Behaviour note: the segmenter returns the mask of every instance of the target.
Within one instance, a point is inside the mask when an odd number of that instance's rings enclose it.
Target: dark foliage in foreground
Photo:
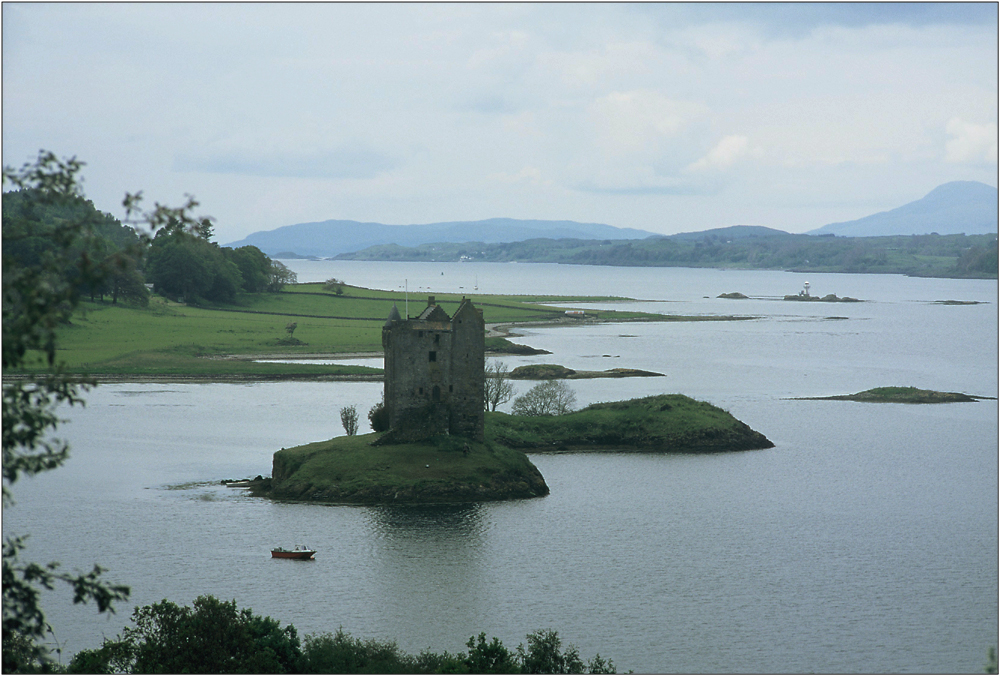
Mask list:
[[[167,600],[135,609],[131,619],[135,627],[128,627],[113,641],[107,639],[100,649],[80,651],[67,668],[70,673],[356,673],[382,674],[433,673],[616,673],[614,663],[597,655],[585,664],[575,646],[564,647],[556,631],[544,630],[527,635],[527,644],[510,651],[496,636],[489,642],[483,632],[467,641],[468,652],[406,654],[394,642],[355,638],[341,629],[332,634],[307,635],[301,643],[294,627],[255,614],[249,609],[237,609],[235,601],[225,602],[208,595],[196,599],[192,607],[181,607]]]

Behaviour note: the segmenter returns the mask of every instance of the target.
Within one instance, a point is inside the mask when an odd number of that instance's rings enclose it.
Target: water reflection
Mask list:
[[[444,617],[475,617],[484,602],[483,595],[488,586],[489,567],[486,555],[487,526],[484,509],[476,504],[451,505],[388,506],[369,509],[366,521],[372,532],[372,580],[378,589],[376,594],[382,615],[392,636],[405,635],[406,624],[417,618],[439,625]]]
[[[368,511],[367,520],[378,537],[390,540],[416,540],[442,543],[454,541],[467,542],[472,538],[480,539],[485,530],[484,519],[482,507],[476,503],[465,504],[417,505],[392,505],[372,507]]]

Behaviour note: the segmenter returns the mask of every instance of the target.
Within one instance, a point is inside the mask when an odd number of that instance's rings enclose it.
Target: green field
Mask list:
[[[405,294],[345,286],[343,295],[326,292],[319,283],[291,285],[284,292],[244,295],[234,305],[182,305],[155,295],[146,309],[84,300],[70,323],[58,331],[58,357],[70,372],[112,379],[170,378],[245,379],[379,376],[382,370],[363,367],[256,363],[251,358],[279,354],[291,356],[328,355],[362,352],[381,352],[381,328],[394,302],[402,312],[405,305]],[[565,318],[565,309],[543,306],[544,302],[596,302],[608,298],[537,296],[471,296],[488,323],[538,322]],[[661,315],[625,312],[587,310],[588,317],[604,321],[663,320]],[[436,293],[436,302],[451,315],[456,310],[463,296]],[[426,299],[410,296],[409,311],[413,317],[425,307]],[[29,373],[44,368],[38,359],[22,371]],[[291,342],[285,327],[293,321],[297,325]]]

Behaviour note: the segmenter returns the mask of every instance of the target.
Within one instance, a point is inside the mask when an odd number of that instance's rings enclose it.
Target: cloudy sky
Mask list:
[[[997,186],[997,4],[3,4],[3,164],[19,166],[44,149],[85,160],[85,192],[99,208],[121,217],[124,191],[143,190],[146,198],[177,206],[190,193],[215,220],[219,243],[297,222],[345,219],[401,224],[500,217],[577,220],[670,233],[752,223],[798,232],[900,206],[951,180],[977,180]]]

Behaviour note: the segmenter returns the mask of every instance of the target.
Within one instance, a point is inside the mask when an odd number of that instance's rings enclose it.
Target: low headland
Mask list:
[[[82,301],[70,321],[59,326],[57,358],[67,373],[84,376],[99,382],[241,382],[290,380],[365,381],[382,379],[382,368],[347,364],[295,362],[291,360],[346,358],[361,352],[380,357],[382,328],[394,304],[404,313],[408,303],[403,291],[384,291],[342,284],[331,290],[322,283],[288,284],[280,292],[242,293],[231,303],[208,302],[182,303],[154,294],[145,307],[101,301]],[[476,295],[472,297],[488,321],[487,351],[494,355],[526,355],[546,352],[508,340],[512,326],[553,327],[614,322],[734,321],[752,318],[740,316],[684,316],[616,310],[587,310],[582,317],[566,315],[566,304],[618,301],[622,298],[579,296]],[[32,379],[49,370],[43,354],[31,354],[20,367],[5,370],[4,378]],[[447,312],[454,312],[465,296],[458,294],[439,294],[436,301]]]
[[[617,402],[595,404],[576,412],[560,416],[524,417],[498,413],[486,413],[485,442],[475,442],[456,436],[439,436],[415,443],[372,445],[382,434],[344,436],[275,452],[271,478],[248,482],[253,493],[273,499],[348,504],[387,504],[495,501],[546,496],[550,492],[541,474],[525,453],[572,451],[618,451],[671,453],[705,453],[766,449],[774,445],[764,436],[717,407],[675,393]]]
[[[954,392],[945,392],[921,389],[914,387],[880,387],[853,394],[819,397],[799,398],[809,400],[836,400],[875,403],[935,404],[936,403],[954,403],[971,402],[988,399],[997,399],[993,397],[980,396]]]

